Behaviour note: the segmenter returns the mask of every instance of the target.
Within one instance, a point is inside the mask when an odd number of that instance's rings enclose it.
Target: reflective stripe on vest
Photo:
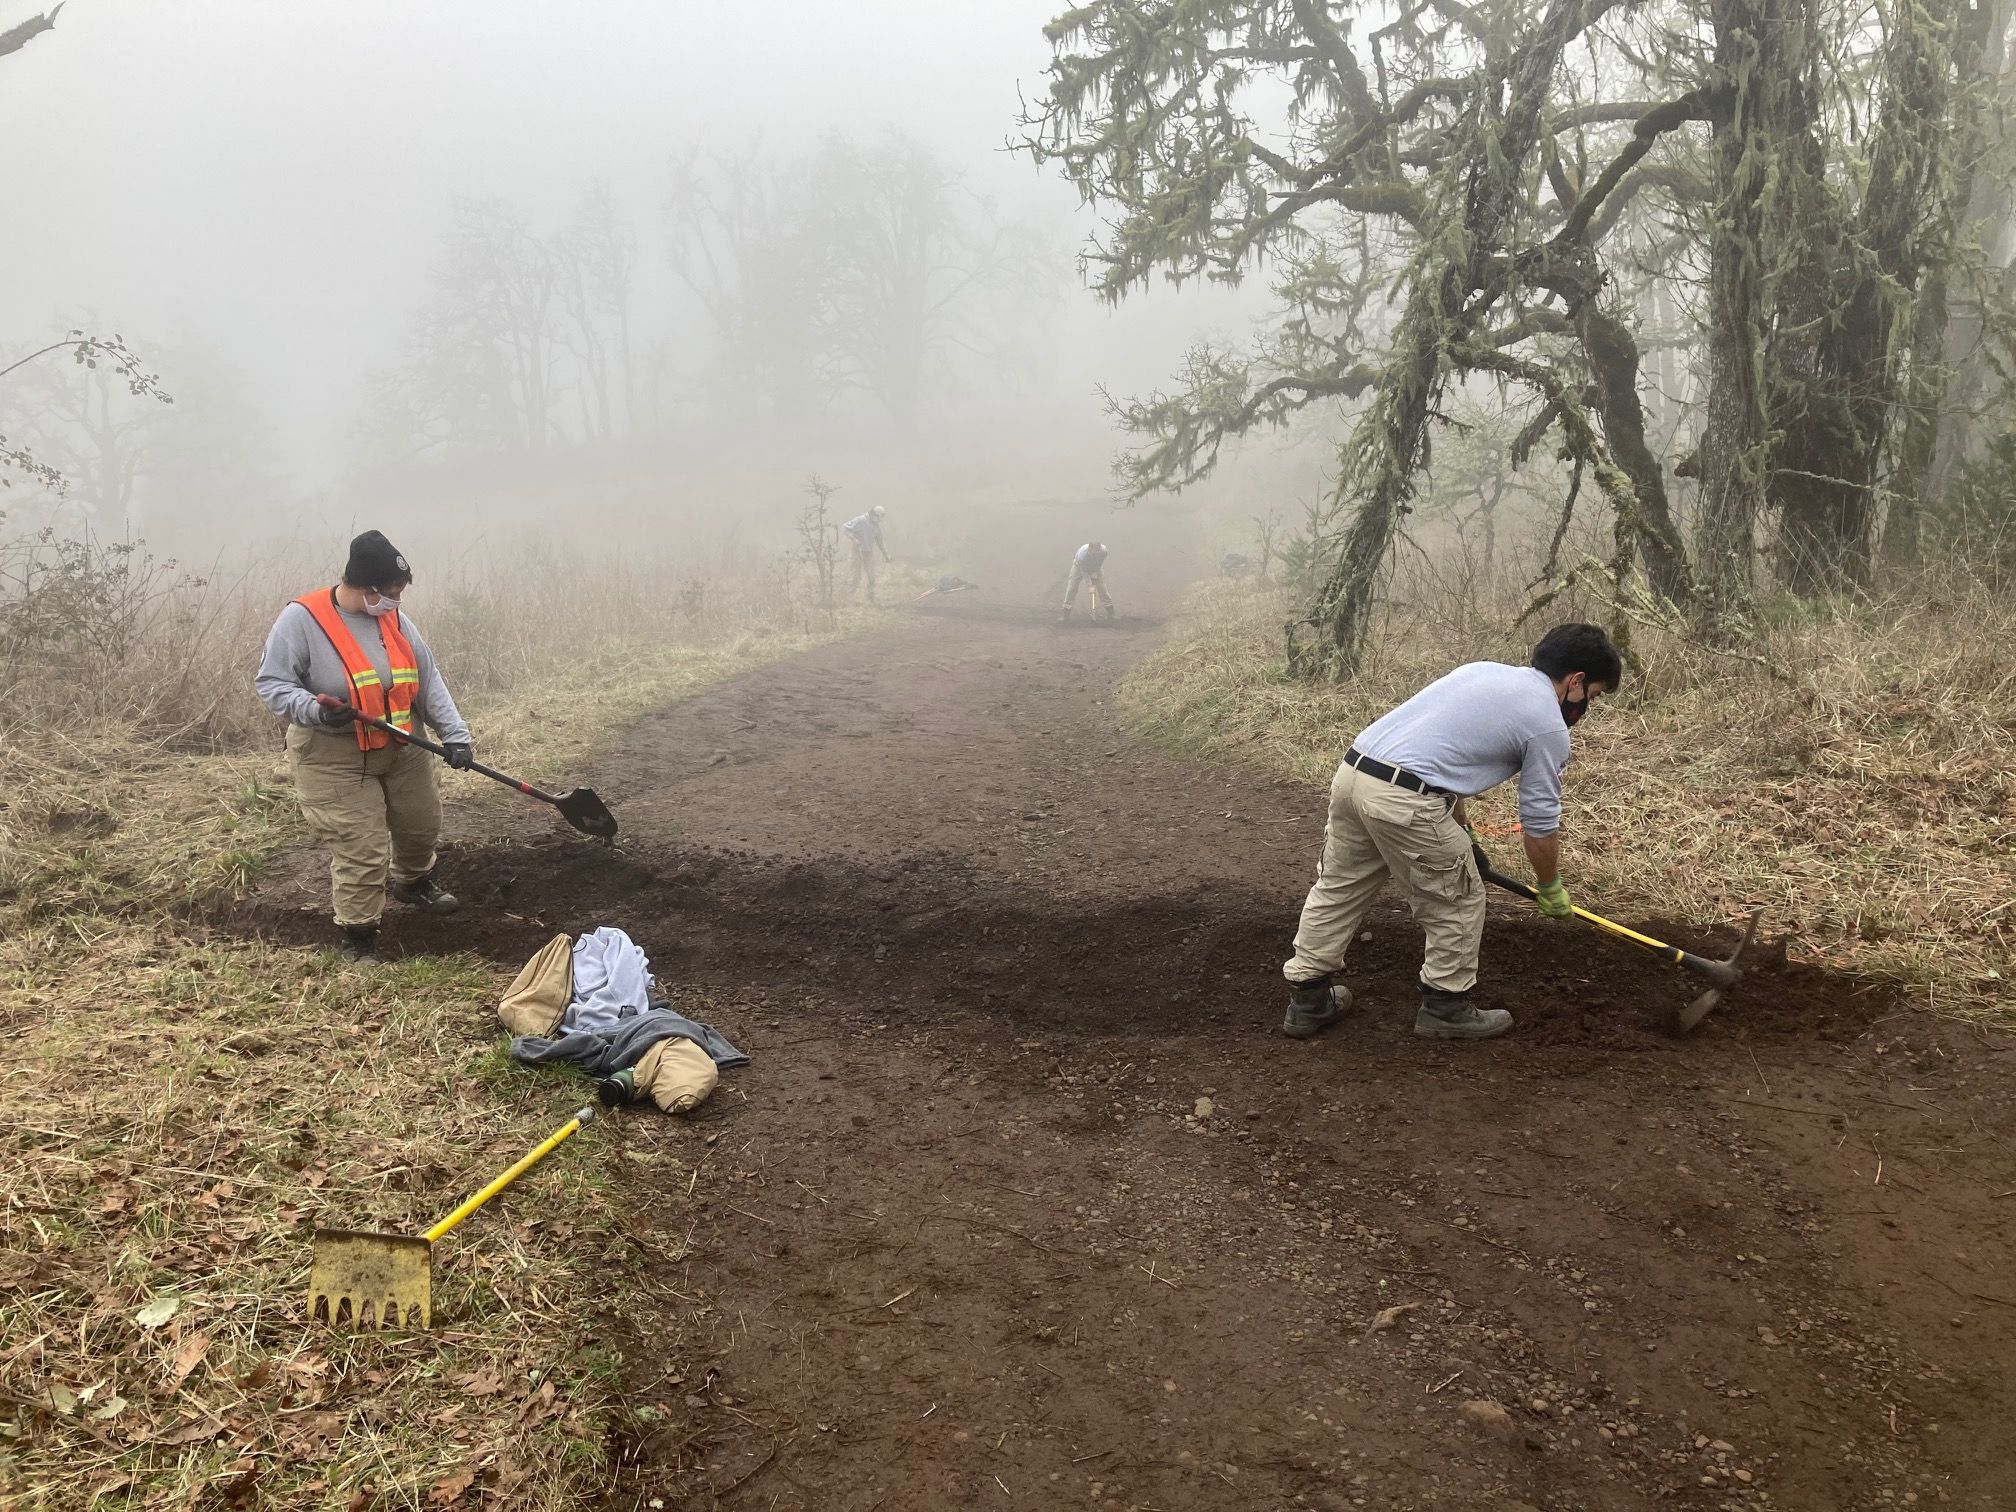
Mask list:
[[[420,687],[417,658],[399,628],[397,611],[377,618],[391,674],[389,694],[379,673],[366,656],[335,603],[335,591],[330,588],[294,600],[312,615],[342,662],[351,687],[351,703],[360,713],[384,720],[410,735],[413,729],[412,709]],[[353,725],[359,748],[366,751],[388,747],[393,741],[388,733],[360,722]]]

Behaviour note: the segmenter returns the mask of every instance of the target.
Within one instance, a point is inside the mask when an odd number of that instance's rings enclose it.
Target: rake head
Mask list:
[[[431,1244],[427,1239],[370,1232],[319,1229],[314,1232],[308,1304],[310,1318],[334,1327],[391,1329],[431,1327]]]

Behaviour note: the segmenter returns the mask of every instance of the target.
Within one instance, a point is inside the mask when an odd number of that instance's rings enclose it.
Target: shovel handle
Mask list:
[[[565,1124],[509,1168],[428,1230],[423,1237],[431,1243],[443,1237],[579,1129],[594,1119],[597,1110],[591,1106],[584,1106]]]
[[[402,743],[413,745],[445,759],[449,754],[444,746],[419,735],[403,730],[387,721],[367,715],[352,709],[358,722],[386,732]],[[529,797],[557,806],[561,800],[557,797],[473,759],[467,769],[506,785]]]

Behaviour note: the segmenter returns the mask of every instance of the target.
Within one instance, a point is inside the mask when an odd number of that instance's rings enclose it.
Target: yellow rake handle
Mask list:
[[[424,1238],[431,1243],[443,1237],[587,1123],[593,1120],[596,1110],[590,1105],[577,1111],[571,1119],[508,1169],[460,1205],[426,1232]]]
[[[1674,964],[1723,986],[1732,984],[1737,974],[1733,963],[1708,959],[1634,930],[1612,920],[1571,904],[1573,916],[1596,926],[1616,937],[1650,950]],[[1479,849],[1476,854],[1479,873],[1483,880],[1536,903],[1537,891],[1526,883],[1505,876],[1489,866]]]
[[[1574,916],[1599,927],[1615,936],[1650,949],[1666,957],[1675,964],[1680,964],[1687,953],[1679,948],[1633,930],[1621,924],[1577,906],[1571,905]]]

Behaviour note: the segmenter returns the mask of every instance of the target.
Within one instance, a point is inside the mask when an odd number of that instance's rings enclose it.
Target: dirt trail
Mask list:
[[[760,672],[640,722],[591,776],[625,825],[617,852],[554,835],[465,846],[452,878],[474,907],[440,937],[516,962],[554,930],[619,923],[643,943],[682,1011],[716,1022],[756,1058],[689,1122],[636,1113],[611,1136],[633,1197],[640,1272],[609,1283],[640,1401],[661,1412],[611,1504],[703,1508],[1631,1508],[2008,1506],[2016,1281],[2008,1274],[2012,1175],[2001,1047],[1880,1009],[1872,994],[1768,959],[1698,1036],[1676,1043],[1646,1028],[1649,1007],[1692,995],[1692,984],[1647,958],[1493,904],[1484,996],[1516,1013],[1518,1032],[1488,1046],[1428,1046],[1409,1037],[1418,937],[1397,905],[1382,905],[1352,963],[1364,1013],[1307,1045],[1279,1038],[1280,963],[1321,834],[1321,793],[1169,761],[1123,734],[1109,706],[1114,684],[1159,633],[1152,621],[1073,627],[968,595],[887,631]],[[403,938],[424,946],[434,925],[406,919]]]

